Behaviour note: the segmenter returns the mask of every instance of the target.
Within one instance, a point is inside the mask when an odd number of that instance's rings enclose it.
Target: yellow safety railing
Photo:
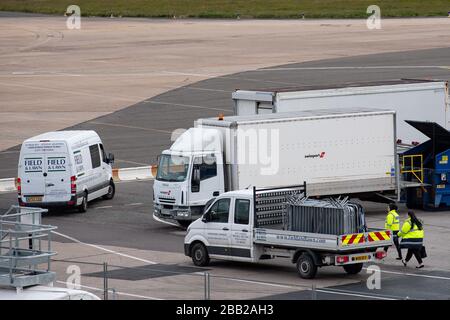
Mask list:
[[[424,179],[423,159],[423,155],[421,154],[416,154],[414,155],[403,155],[402,159],[401,168],[401,173],[410,173],[418,179],[420,183],[423,183]],[[410,166],[406,165],[409,158],[409,162]],[[417,166],[414,166],[416,162]]]

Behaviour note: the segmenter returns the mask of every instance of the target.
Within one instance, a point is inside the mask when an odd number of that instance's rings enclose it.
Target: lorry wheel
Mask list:
[[[210,260],[209,255],[205,246],[201,243],[197,243],[192,247],[191,254],[192,260],[195,266],[206,266],[209,264]]]
[[[87,210],[88,204],[87,197],[87,193],[85,192],[83,196],[82,202],[78,207],[78,211],[81,213],[85,213]]]
[[[343,267],[347,274],[357,274],[361,271],[363,267],[363,263],[356,263],[358,264],[354,264],[344,265]]]
[[[102,199],[109,200],[110,200],[114,198],[115,192],[115,185],[113,181],[110,181],[109,187],[108,189],[108,193],[102,197],[104,198]]]
[[[304,253],[302,254],[301,254],[297,261],[296,265],[298,273],[300,277],[306,279],[310,279],[314,278],[317,272],[317,266],[314,261],[313,257],[309,254],[308,253]]]

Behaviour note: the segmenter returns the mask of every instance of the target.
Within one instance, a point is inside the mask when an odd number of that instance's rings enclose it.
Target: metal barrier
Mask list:
[[[314,199],[310,199],[301,195],[287,196],[283,211],[284,219],[284,230],[316,233],[338,235],[358,233],[367,231],[363,207],[359,204],[350,202],[347,197],[343,199],[339,198],[329,198],[321,200]]]
[[[92,292],[96,294],[103,293],[104,299],[112,299],[183,300],[187,299],[191,300],[238,299],[269,299],[273,296],[281,295],[286,300],[286,294],[294,294],[293,298],[303,300],[318,300],[330,298],[348,299],[359,298],[378,300],[389,300],[420,299],[420,297],[387,294],[377,290],[367,291],[364,285],[365,280],[361,282],[361,289],[350,290],[337,287],[324,287],[327,283],[312,280],[302,284],[295,281],[271,281],[267,278],[257,279],[249,277],[237,277],[219,273],[202,267],[192,267],[199,271],[188,273],[175,271],[158,267],[157,264],[153,265],[129,267],[108,262],[105,273],[105,263],[84,261],[69,259],[67,260],[55,260],[60,263],[84,265],[91,271],[82,273],[83,277],[83,284],[76,288]],[[131,278],[127,284],[124,278],[124,271],[130,274]],[[73,285],[72,282],[57,281],[58,284],[67,285]],[[251,263],[242,265],[245,274],[247,265],[253,270]],[[136,274],[145,277],[137,281]],[[189,267],[183,264],[175,266]],[[149,272],[147,277],[142,273]],[[161,274],[156,277],[154,273]],[[349,283],[355,282],[350,279]],[[107,285],[102,287],[102,283]],[[295,267],[292,267],[294,273]]]
[[[40,284],[50,284],[55,278],[55,273],[50,271],[51,259],[56,253],[51,251],[51,231],[57,229],[56,227],[41,224],[42,214],[48,210],[37,208],[27,208],[16,206],[12,206],[4,215],[0,216],[0,285],[11,286],[19,289],[28,286]],[[45,242],[48,243],[44,249]],[[43,269],[42,265],[47,265]]]

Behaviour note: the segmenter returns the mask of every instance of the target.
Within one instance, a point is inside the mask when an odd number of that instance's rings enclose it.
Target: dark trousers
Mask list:
[[[397,251],[399,259],[400,258],[402,258],[402,253],[400,247],[399,239],[397,235],[398,233],[398,231],[393,231],[393,241]],[[386,252],[387,252],[389,247],[385,247],[384,250]]]
[[[414,247],[412,248],[408,248],[408,249],[405,261],[408,262],[412,257],[414,255],[420,265],[423,261],[421,257],[421,247]]]

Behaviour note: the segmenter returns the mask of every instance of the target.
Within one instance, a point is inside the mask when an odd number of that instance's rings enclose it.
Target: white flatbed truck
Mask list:
[[[382,250],[376,250],[393,244],[389,230],[367,230],[355,234],[333,235],[282,230],[279,226],[281,213],[281,207],[287,195],[306,191],[306,184],[300,186],[264,189],[240,190],[223,193],[208,204],[202,217],[196,220],[188,227],[184,242],[185,255],[191,257],[194,264],[198,266],[207,266],[211,258],[226,260],[243,261],[256,263],[262,260],[281,257],[288,258],[296,265],[299,276],[306,279],[315,278],[318,267],[335,265],[342,266],[347,273],[356,274],[361,271],[364,263],[383,259],[387,254]]]

